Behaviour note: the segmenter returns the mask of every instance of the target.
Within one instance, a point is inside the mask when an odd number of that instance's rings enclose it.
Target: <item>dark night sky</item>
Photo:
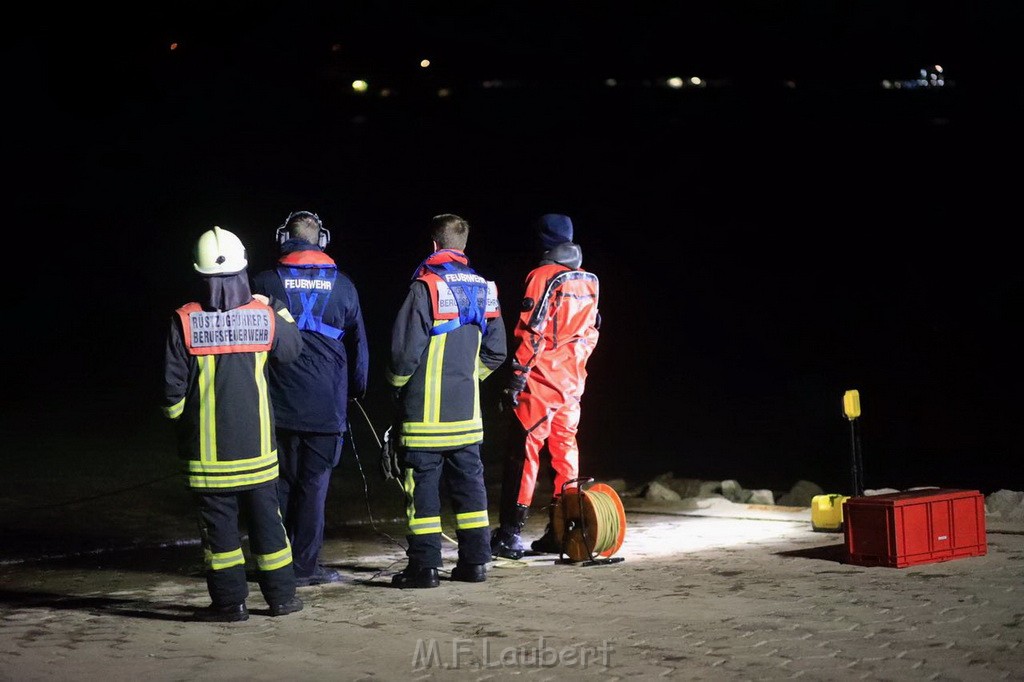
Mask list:
[[[477,269],[497,280],[506,312],[516,308],[520,280],[535,258],[527,225],[540,212],[563,211],[574,217],[586,267],[601,275],[604,336],[591,368],[581,439],[595,475],[674,470],[696,478],[737,477],[746,485],[783,487],[804,475],[836,488],[846,485],[851,436],[840,405],[844,390],[859,389],[867,485],[1023,488],[1017,400],[1021,278],[1009,231],[1013,165],[1019,156],[1020,91],[1002,39],[1020,19],[1021,9],[951,3],[836,3],[809,1],[713,3],[702,9],[672,4],[588,3],[559,11],[527,4],[355,3],[188,3],[146,8],[144,16],[37,16],[5,40],[3,62],[8,104],[8,195],[22,261],[10,266],[17,285],[14,330],[9,400],[36,401],[47,409],[104,393],[121,395],[137,409],[151,399],[166,316],[190,293],[192,241],[213,223],[234,230],[246,241],[254,266],[270,264],[274,228],[293,209],[315,210],[335,234],[330,251],[358,282],[376,356],[369,406],[384,408],[382,370],[390,323],[412,269],[426,253],[421,230],[436,212],[458,212],[475,225],[468,252]],[[890,92],[877,87],[882,78],[905,78],[939,62],[956,86],[939,91]],[[673,74],[706,76],[715,86],[677,92],[651,85]],[[393,97],[353,96],[347,86],[355,76],[392,87]],[[435,61],[428,72],[415,67],[422,55]],[[447,100],[431,96],[442,85],[453,89]],[[493,78],[507,87],[484,89],[479,83]]]

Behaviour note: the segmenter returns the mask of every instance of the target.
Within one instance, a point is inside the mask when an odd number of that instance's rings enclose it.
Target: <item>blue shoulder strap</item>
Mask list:
[[[457,268],[451,263],[446,262],[439,265],[423,264],[427,269],[439,276],[452,291],[459,309],[459,317],[435,326],[431,329],[431,335],[440,335],[451,331],[465,324],[476,324],[481,328],[481,332],[485,334],[487,326],[485,315],[487,296],[487,282],[450,281],[445,278],[445,274],[458,272]],[[470,272],[474,272],[471,268],[465,267]]]
[[[323,317],[327,301],[333,289],[337,273],[336,268],[299,268],[280,265],[277,270],[285,286],[290,311],[296,315],[296,323],[300,330],[316,332],[337,340],[343,336],[344,330],[325,323]],[[305,282],[307,286],[300,285]]]

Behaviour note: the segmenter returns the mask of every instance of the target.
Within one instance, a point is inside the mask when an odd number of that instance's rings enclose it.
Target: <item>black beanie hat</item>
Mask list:
[[[538,233],[541,244],[545,250],[549,250],[563,243],[572,242],[573,238],[573,225],[571,220],[568,216],[560,214],[545,214],[537,221]]]

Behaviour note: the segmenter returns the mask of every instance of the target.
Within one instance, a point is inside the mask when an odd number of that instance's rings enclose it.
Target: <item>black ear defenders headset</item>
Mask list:
[[[300,218],[305,217],[313,219],[317,225],[319,230],[317,244],[320,249],[325,249],[330,242],[331,237],[329,231],[324,227],[322,222],[318,215],[309,211],[297,211],[291,213],[281,225],[277,228],[276,233],[277,240],[279,245],[283,246],[291,237],[288,227],[293,218]]]

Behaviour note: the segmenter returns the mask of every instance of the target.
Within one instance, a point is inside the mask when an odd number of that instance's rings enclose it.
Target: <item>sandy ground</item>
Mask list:
[[[768,679],[973,680],[1020,679],[1024,665],[1024,535],[1013,529],[989,533],[986,554],[900,569],[846,564],[842,534],[812,531],[809,510],[766,511],[762,506],[716,504],[706,510],[629,510],[624,541],[611,562],[587,566],[546,556],[492,563],[486,583],[443,582],[439,589],[401,590],[390,587],[390,575],[404,563],[399,522],[333,528],[323,558],[347,577],[345,583],[301,589],[305,610],[285,617],[270,618],[253,583],[249,621],[232,624],[191,623],[191,610],[208,602],[194,543],[94,553],[41,561],[9,562],[0,567],[0,679],[13,681],[135,679],[166,680],[487,679]],[[527,537],[539,535],[544,519],[538,514],[528,523]],[[455,545],[445,543],[446,570],[455,563]]]
[[[985,554],[902,568],[848,564],[842,534],[813,531],[808,508],[775,508],[715,501],[654,504],[627,497],[624,541],[608,562],[590,566],[546,556],[492,563],[484,584],[445,581],[435,590],[392,589],[389,577],[404,565],[401,492],[349,460],[339,467],[329,500],[327,539],[322,559],[346,575],[345,583],[301,589],[304,611],[271,619],[253,582],[248,622],[204,625],[190,620],[193,609],[208,603],[190,500],[176,475],[174,459],[146,424],[99,438],[86,419],[81,429],[35,430],[31,439],[16,443],[7,457],[8,473],[0,482],[0,680],[206,680],[611,679],[762,680],[766,679],[969,680],[1024,680],[1024,535],[1021,524],[991,519]],[[529,540],[541,534],[546,515],[536,509],[524,534]],[[445,542],[446,571],[454,564],[456,546]]]

